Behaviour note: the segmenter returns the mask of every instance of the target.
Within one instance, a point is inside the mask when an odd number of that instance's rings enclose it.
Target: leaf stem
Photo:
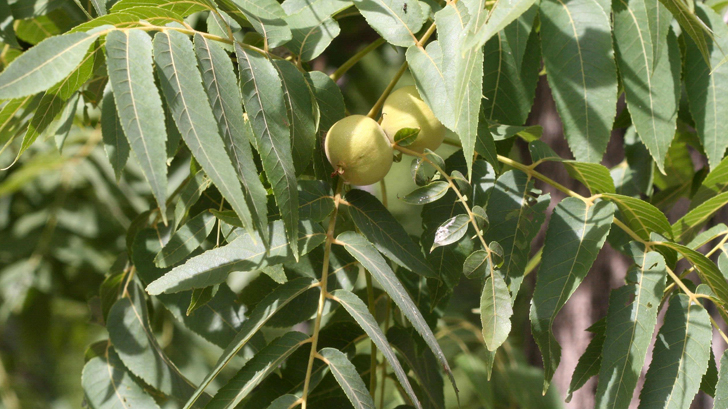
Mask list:
[[[315,320],[313,332],[311,339],[311,347],[301,399],[301,405],[302,409],[306,409],[313,363],[317,355],[317,345],[319,336],[322,317],[327,296],[327,285],[330,255],[332,243],[335,241],[334,236],[336,222],[338,215],[339,205],[341,201],[341,193],[343,186],[343,179],[339,178],[334,199],[334,209],[329,222],[324,251],[324,255],[320,285],[320,292],[319,303]]]
[[[377,101],[374,105],[370,110],[367,116],[373,119],[375,118],[383,106],[386,99],[392,91],[406,70],[408,66],[407,62],[404,62],[399,69],[385,89]]]
[[[376,376],[377,358],[376,360],[377,348],[373,340],[371,340],[370,366],[370,375],[369,390],[373,400],[375,396],[377,379]],[[365,270],[365,274],[368,300],[368,308],[370,313],[374,318],[376,315],[376,303],[374,295],[372,279],[371,274]]]
[[[330,75],[330,77],[333,81],[337,81],[351,68],[356,64],[364,57],[368,54],[376,49],[385,43],[385,39],[379,38],[355,54],[348,60],[338,68],[335,72]]]

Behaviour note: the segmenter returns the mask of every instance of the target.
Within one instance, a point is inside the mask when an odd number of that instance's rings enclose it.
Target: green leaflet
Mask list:
[[[113,409],[121,407],[133,407],[159,409],[154,399],[150,396],[139,386],[126,369],[110,344],[106,349],[104,356],[97,356],[88,361],[84,367],[81,382],[88,405],[94,409]],[[110,389],[117,393],[109,393]]]
[[[614,194],[604,193],[603,197],[615,203],[619,209],[621,215],[625,220],[626,224],[638,235],[648,241],[652,232],[667,236],[671,236],[672,229],[664,213],[650,204],[637,198]]]
[[[708,314],[702,305],[691,303],[686,294],[678,294],[671,299],[663,324],[658,334],[650,366],[645,378],[645,382],[640,395],[640,408],[666,408],[675,409],[689,407],[699,389],[701,380],[707,369],[710,356],[712,329]]]
[[[208,211],[204,211],[189,220],[183,225],[170,237],[169,241],[157,255],[154,261],[156,266],[163,268],[169,267],[181,261],[185,258],[201,245],[210,233],[215,225],[216,219],[214,215]]]
[[[594,334],[583,355],[580,357],[571,379],[566,400],[567,404],[571,399],[573,393],[579,389],[592,377],[598,374],[601,366],[602,358],[602,351],[605,338],[606,324],[606,319],[601,319],[587,330]]]
[[[630,249],[637,265],[631,268],[626,278],[626,285],[611,292],[607,317],[607,325],[596,397],[596,408],[628,408],[643,366],[647,350],[651,342],[657,318],[658,311],[665,284],[667,274],[664,258],[657,252],[644,253],[633,241]]]
[[[206,91],[229,157],[244,188],[243,191],[247,205],[250,210],[256,229],[266,238],[267,215],[266,202],[266,191],[258,176],[258,171],[254,163],[249,140],[246,134],[241,98],[238,91],[237,80],[229,55],[221,47],[199,35],[195,35],[195,48],[198,64]]]
[[[192,44],[185,34],[174,31],[156,33],[154,40],[154,56],[163,92],[182,137],[193,155],[221,193],[242,220],[248,233],[253,231],[253,223],[251,214],[244,197],[243,192],[218,130],[218,125],[202,85],[202,79],[197,67]]]
[[[541,59],[538,33],[531,30],[538,7],[533,7],[486,43],[484,50],[483,102],[484,114],[487,119],[501,123],[519,125],[524,124],[533,104]],[[487,126],[487,121],[481,120],[480,126]]]
[[[707,47],[710,52],[710,64],[706,64],[705,60],[700,56],[701,51],[694,41],[686,39],[685,85],[692,115],[696,123],[696,127],[711,168],[718,166],[728,146],[728,128],[722,119],[728,115],[728,97],[725,92],[720,91],[728,84],[728,66],[722,63],[725,57],[723,50],[728,49],[728,29],[720,16],[709,7],[700,3],[696,4],[696,13],[713,30],[713,39],[708,39]]]
[[[294,243],[298,235],[298,199],[295,170],[293,165],[290,130],[284,100],[285,96],[281,81],[271,61],[265,57],[236,45],[236,52],[239,65],[243,102],[256,138],[257,145],[268,180],[272,186],[275,198],[285,224],[287,236],[290,242]],[[298,259],[297,247],[291,244],[294,255]]]
[[[164,124],[164,113],[161,99],[156,87],[152,65],[152,43],[147,33],[137,30],[113,31],[108,34],[106,41],[107,60],[109,79],[114,95],[117,110],[123,130],[147,180],[150,184],[162,215],[166,215],[166,197],[167,181],[166,150],[165,143],[167,134]]]
[[[287,25],[285,20],[286,14],[280,4],[275,0],[217,0],[217,3],[223,11],[229,14],[240,23],[249,23],[258,33],[266,38],[269,47],[273,48],[284,44],[291,39],[291,30]]]
[[[433,243],[430,252],[436,248],[449,245],[457,242],[464,237],[467,232],[470,225],[470,220],[469,215],[459,214],[443,222],[441,226],[439,226],[435,232]]]
[[[345,117],[345,102],[339,86],[325,73],[318,71],[306,72],[305,77],[309,83],[312,89],[318,104],[320,113],[320,121],[318,129],[314,153],[313,164],[316,177],[321,180],[329,180],[333,170],[325,154],[323,146],[323,139],[325,134],[334,123]]]
[[[489,40],[498,33],[523,14],[534,4],[535,0],[498,1],[486,16],[485,0],[480,0],[475,2],[478,12],[473,14],[473,18],[469,24],[468,28],[469,32],[463,44],[463,48],[480,48]]]
[[[293,162],[297,174],[302,174],[306,169],[312,157],[316,140],[316,130],[319,119],[318,107],[313,94],[301,72],[290,62],[283,60],[274,60],[273,65],[276,69],[280,77],[284,92],[284,100],[290,126]]]
[[[111,7],[110,12],[114,13],[138,7],[151,7],[158,8],[170,11],[183,17],[186,17],[196,12],[214,9],[214,6],[207,0],[188,0],[182,1],[160,0],[120,0]]]
[[[354,0],[355,5],[364,17],[369,25],[386,40],[393,45],[405,47],[414,45],[417,39],[416,35],[420,30],[427,16],[423,13],[420,5],[417,1],[397,0]]]
[[[720,162],[706,177],[691,200],[690,209],[693,209],[709,199],[722,193],[728,190],[728,157]]]
[[[361,235],[351,231],[341,233],[336,240],[368,270],[392,299],[399,307],[413,326],[426,342],[435,355],[440,364],[448,375],[456,391],[457,391],[450,367],[438,343],[422,315],[408,294],[387,263],[374,247]]]
[[[713,409],[724,409],[728,408],[728,351],[726,351],[721,359],[720,366],[720,370],[718,379],[718,383],[716,385],[716,391]]]
[[[450,98],[448,88],[449,84],[443,71],[443,56],[441,46],[439,41],[432,41],[424,48],[413,46],[409,47],[406,53],[406,59],[420,95],[440,121],[446,126],[452,130],[454,126],[454,112]]]
[[[646,51],[652,58],[653,62],[656,64],[663,54],[662,51],[667,46],[665,39],[668,34],[672,20],[672,16],[669,10],[658,0],[646,0],[644,1],[649,26],[649,30],[652,49]],[[608,7],[605,11],[610,12]],[[654,69],[654,63],[652,68]]]
[[[375,409],[375,406],[367,388],[356,369],[356,367],[350,362],[345,354],[334,348],[323,348],[319,353],[333,375],[349,399],[355,409]]]
[[[615,210],[614,205],[606,201],[600,200],[589,206],[578,198],[566,198],[556,206],[547,230],[542,259],[537,278],[530,314],[532,332],[543,356],[545,377],[544,394],[560,361],[561,349],[552,332],[552,326],[557,314],[584,279],[603,245],[609,232]]]
[[[601,193],[615,193],[615,189],[614,182],[607,168],[597,163],[580,162],[571,160],[564,160],[560,157],[545,143],[539,140],[536,140],[529,143],[529,150],[534,163],[548,161],[554,161],[563,163],[570,176],[583,184],[593,195]]]
[[[507,338],[511,330],[511,324],[510,319],[513,314],[512,304],[512,298],[507,285],[502,276],[500,271],[495,270],[491,267],[485,282],[480,302],[480,315],[484,340],[489,351],[494,351],[503,344]],[[488,261],[488,265],[492,264]]]
[[[289,409],[298,399],[298,397],[294,395],[288,394],[280,397],[274,400],[268,407],[268,409]]]
[[[3,16],[0,22],[0,39],[4,43],[9,45],[15,48],[20,48],[20,47],[17,41],[13,25],[14,19],[9,5],[7,0],[0,0],[0,16]]]
[[[360,298],[351,292],[344,290],[337,290],[331,293],[334,300],[341,304],[367,334],[387,360],[394,371],[397,378],[409,397],[414,402],[416,407],[421,409],[422,407],[409,382],[407,375],[396,356],[386,337],[382,332],[379,325],[366,306]]]
[[[310,337],[302,332],[291,331],[272,341],[245,364],[243,368],[225,385],[221,388],[206,407],[210,409],[234,408],[259,384],[272,372],[276,370],[285,360],[302,345],[310,341]]]
[[[105,149],[118,183],[124,168],[128,160],[130,148],[127,138],[124,133],[121,122],[119,118],[113,93],[110,90],[104,93],[101,117],[101,125],[102,135]]]
[[[694,12],[689,9],[687,4],[679,0],[659,0],[666,7],[679,23],[682,31],[688,34],[697,45],[705,61],[709,63],[711,61],[709,48],[706,42],[705,35],[712,36],[710,29],[706,25]]]
[[[316,12],[314,8],[305,6],[294,13],[290,13],[285,19],[292,33],[292,39],[285,46],[304,61],[310,61],[319,56],[340,33],[340,27],[337,21],[327,14]]]
[[[143,291],[139,285],[132,283],[128,289],[129,295],[117,301],[110,310],[107,328],[109,332],[109,337],[120,359],[129,370],[149,385],[175,400],[183,403],[194,391],[196,386],[183,376],[172,361],[168,358],[155,338],[150,324],[146,301]]]
[[[629,127],[624,136],[625,161],[611,169],[610,173],[614,182],[615,188],[615,192],[622,195],[637,197],[641,194],[651,195],[654,169],[651,163],[649,152],[640,140],[633,127]]]
[[[353,189],[346,194],[346,200],[343,204],[349,209],[349,213],[358,228],[377,248],[382,253],[401,266],[424,277],[437,277],[436,273],[426,260],[419,245],[413,242],[410,237],[404,229],[381,203],[381,202],[369,193],[363,190]]]
[[[418,338],[412,329],[405,329],[399,326],[394,326],[387,331],[387,340],[397,351],[414,375],[417,380],[416,389],[419,393],[420,399],[424,404],[426,408],[445,408],[444,397],[444,385],[439,366],[435,357]]]
[[[203,394],[205,389],[219,373],[247,343],[268,320],[277,312],[291,301],[314,286],[317,281],[307,278],[299,278],[290,281],[279,287],[261,301],[251,313],[240,329],[234,340],[225,349],[210,373],[208,374],[185,406],[185,409],[190,409],[197,399]]]
[[[10,64],[0,75],[0,100],[18,98],[34,94],[48,89],[63,79],[76,68],[86,54],[91,43],[96,39],[98,35],[89,35],[85,33],[72,33],[48,38],[21,55]]]
[[[707,200],[703,203],[693,209],[677,221],[672,227],[672,233],[676,241],[687,242],[693,239],[714,214],[725,207],[728,203],[728,192],[724,192]]]
[[[638,134],[651,153],[660,170],[664,171],[665,159],[676,128],[677,111],[680,93],[680,57],[677,40],[674,34],[670,34],[665,38],[659,38],[658,41],[666,42],[666,46],[659,47],[661,54],[651,58],[652,43],[644,0],[619,0],[614,2],[614,36],[620,72],[625,89],[626,99],[634,126]]]
[[[517,170],[509,170],[499,177],[487,203],[486,211],[491,223],[483,236],[488,243],[495,241],[499,243],[504,250],[504,262],[500,269],[509,288],[514,301],[520,287],[525,269],[530,254],[530,243],[534,239],[545,219],[545,213],[550,201],[550,195],[540,195],[535,198],[531,195],[535,183],[524,173]]]
[[[616,66],[614,62],[610,22],[607,16],[595,0],[543,0],[540,5],[541,32],[544,39],[541,43],[543,56],[548,78],[564,129],[565,136],[577,161],[600,163],[610,138],[612,125],[616,112],[617,85]]]
[[[186,263],[175,268],[149,285],[146,290],[153,295],[176,292],[206,287],[224,282],[230,272],[235,271],[254,271],[265,267],[283,263],[294,259],[281,221],[273,221],[268,228],[269,243],[264,243],[261,237],[254,231],[252,238],[250,233],[244,233],[228,244],[205,252],[188,260]],[[295,241],[298,254],[305,255],[311,250],[325,241],[325,232],[319,224],[308,222],[301,222],[299,232],[300,236]]]

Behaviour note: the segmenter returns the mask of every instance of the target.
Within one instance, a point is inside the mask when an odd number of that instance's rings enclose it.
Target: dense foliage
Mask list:
[[[715,408],[728,408],[728,354],[716,358],[711,349],[714,332],[728,344],[720,325],[728,321],[728,226],[713,219],[728,202],[728,55],[728,29],[720,14],[726,3],[671,0],[118,0],[0,0],[0,166],[0,379],[0,395],[5,409],[77,405],[82,397],[90,408],[333,408],[558,407],[595,375],[598,408],[628,408],[644,367],[647,373],[639,394],[640,407],[687,408],[699,391],[715,397]],[[323,143],[330,128],[351,113],[381,121],[384,102],[395,89],[410,83],[446,130],[444,145],[435,152],[414,143],[423,128],[390,129],[395,165],[382,183],[361,190],[344,182],[349,174],[328,162]],[[553,331],[556,316],[585,278],[603,246],[611,246],[633,261],[622,286],[611,291],[607,315],[589,328],[592,340],[574,372],[568,392],[549,387],[562,353]],[[573,159],[563,158],[540,139],[542,128],[526,124],[540,76],[547,77]],[[625,161],[609,170],[601,164],[614,130],[624,130]],[[543,358],[543,370],[528,365],[519,347],[527,324]],[[583,186],[575,191],[555,182],[538,166],[555,162]],[[680,200],[690,207],[672,225],[665,214]],[[549,185],[567,196],[557,204],[536,185]],[[542,227],[546,230],[542,247],[531,246]],[[391,154],[386,143],[376,155]]]

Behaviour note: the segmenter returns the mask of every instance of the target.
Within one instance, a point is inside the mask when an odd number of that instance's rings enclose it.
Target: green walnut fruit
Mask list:
[[[396,90],[387,98],[383,106],[381,126],[392,142],[398,130],[405,128],[419,128],[420,131],[415,141],[405,148],[422,153],[426,148],[434,151],[439,147],[444,139],[447,131],[445,127],[435,116],[431,109],[421,98],[415,86],[407,86]]]
[[[393,160],[393,150],[389,139],[377,122],[367,116],[359,115],[353,115],[340,120],[331,127],[325,139],[325,152],[328,159],[334,168],[343,178],[347,182],[353,185],[369,185],[380,181],[390,170]]]

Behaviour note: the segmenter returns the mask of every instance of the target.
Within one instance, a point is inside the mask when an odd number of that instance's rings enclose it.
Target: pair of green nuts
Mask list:
[[[351,115],[337,122],[330,128],[325,141],[325,152],[330,163],[346,182],[355,185],[371,185],[383,179],[390,170],[393,160],[393,145],[395,134],[402,128],[419,128],[420,132],[414,142],[407,146],[407,149],[421,153],[426,149],[435,150],[444,140],[446,129],[435,116],[433,112],[420,96],[415,86],[408,86],[399,89],[389,95],[383,106],[381,125],[371,118],[361,115]]]

